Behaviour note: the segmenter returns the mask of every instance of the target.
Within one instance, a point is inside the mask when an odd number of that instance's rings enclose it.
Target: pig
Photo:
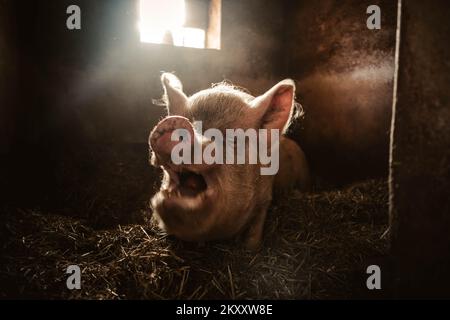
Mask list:
[[[163,177],[160,190],[151,199],[153,217],[161,229],[181,240],[199,242],[236,238],[242,239],[246,248],[250,250],[257,250],[261,244],[266,216],[274,194],[284,193],[296,186],[306,190],[310,180],[307,160],[301,148],[293,141],[284,136],[296,113],[295,84],[293,80],[287,79],[278,83],[261,96],[255,97],[232,86],[222,83],[187,97],[183,91],[181,81],[172,73],[162,73],[161,80],[164,91],[163,101],[167,107],[167,116],[154,127],[149,136],[150,164],[163,170]],[[171,137],[175,129],[185,129],[203,148],[208,140],[198,133],[193,125],[194,121],[202,121],[203,129],[215,128],[223,132],[230,128],[279,130],[281,134],[279,148],[279,169],[277,175],[262,175],[260,169],[263,164],[194,164],[176,164],[172,161],[171,152],[178,141],[172,141]],[[248,154],[248,145],[244,151]]]

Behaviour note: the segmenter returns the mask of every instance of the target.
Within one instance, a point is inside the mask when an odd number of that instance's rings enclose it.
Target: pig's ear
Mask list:
[[[256,98],[250,103],[251,111],[257,119],[260,119],[260,127],[268,129],[279,129],[283,134],[290,123],[294,107],[295,85],[294,81],[290,79],[285,79],[274,86],[264,94]]]
[[[185,110],[187,107],[187,97],[183,92],[182,85],[181,81],[174,75],[170,73],[163,73],[161,77],[161,81],[164,88],[164,99],[166,100],[168,112],[168,115],[183,115]]]

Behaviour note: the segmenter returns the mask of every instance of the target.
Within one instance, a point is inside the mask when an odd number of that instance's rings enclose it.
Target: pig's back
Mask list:
[[[279,164],[280,162],[279,170],[274,181],[274,193],[275,197],[286,193],[295,188],[297,188],[304,191],[310,189],[310,176],[307,161],[304,153],[297,143],[290,139],[282,136],[280,143]]]

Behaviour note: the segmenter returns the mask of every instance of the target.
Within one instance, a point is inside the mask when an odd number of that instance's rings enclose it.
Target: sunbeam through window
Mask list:
[[[185,0],[140,0],[140,18],[139,22],[140,38],[141,42],[161,44],[198,48],[205,48],[205,39],[206,37],[205,30],[200,28],[194,28],[185,26],[186,16],[186,5]]]

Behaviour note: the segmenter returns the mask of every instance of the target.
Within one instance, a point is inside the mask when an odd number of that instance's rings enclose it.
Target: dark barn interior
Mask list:
[[[339,1],[331,0],[311,1],[221,0],[221,50],[181,47],[140,42],[138,29],[139,1],[99,0],[75,0],[20,1],[0,0],[0,156],[1,166],[0,245],[0,298],[167,299],[301,299],[449,297],[450,210],[448,193],[450,181],[449,84],[448,7],[445,1]],[[314,178],[311,193],[293,192],[273,204],[266,223],[263,248],[255,253],[244,250],[233,240],[203,244],[187,243],[165,235],[152,224],[149,200],[159,186],[161,172],[148,164],[148,134],[165,113],[165,109],[153,103],[163,95],[160,78],[162,71],[173,72],[183,81],[185,92],[189,95],[226,79],[258,96],[283,78],[295,79],[297,99],[305,113],[287,132],[305,151]],[[80,265],[84,276],[81,290],[66,289],[66,267],[72,264]],[[366,267],[373,264],[381,266],[383,291],[366,289]],[[81,8],[82,30],[68,30],[66,8],[73,3]],[[381,30],[371,30],[366,27],[368,5],[381,7]],[[207,8],[214,0],[185,0],[193,8]]]

